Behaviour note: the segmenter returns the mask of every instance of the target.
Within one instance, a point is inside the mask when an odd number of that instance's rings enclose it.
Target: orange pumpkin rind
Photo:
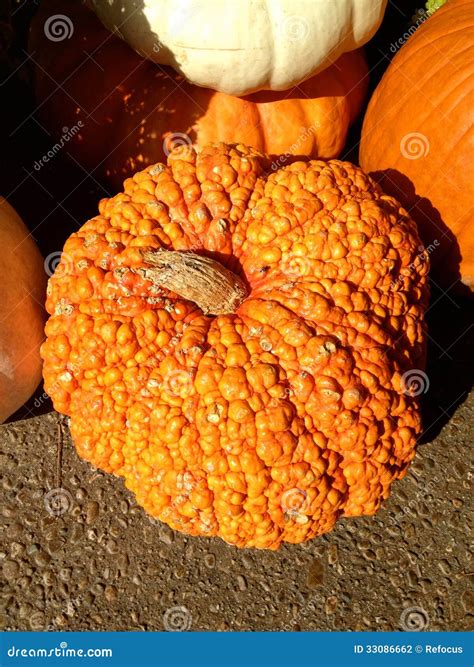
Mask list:
[[[423,368],[425,349],[424,311],[428,300],[427,265],[413,221],[394,199],[385,195],[367,175],[350,163],[333,160],[298,161],[269,174],[270,159],[250,147],[215,144],[200,149],[175,149],[164,165],[154,165],[124,181],[124,191],[99,203],[99,213],[66,241],[62,261],[48,285],[46,339],[43,348],[45,386],[58,411],[70,416],[71,432],[79,455],[99,468],[120,476],[149,514],[189,535],[218,536],[236,546],[275,549],[283,542],[299,543],[331,530],[339,517],[373,514],[388,495],[391,482],[402,477],[413,457],[421,425],[417,398],[405,389],[402,376],[410,369]],[[148,278],[146,256],[161,251],[189,252],[208,257],[245,282],[249,293],[235,312],[208,316],[194,303]]]

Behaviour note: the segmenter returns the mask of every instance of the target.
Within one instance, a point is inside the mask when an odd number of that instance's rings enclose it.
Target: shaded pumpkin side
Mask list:
[[[41,380],[42,364],[39,352],[44,335],[45,312],[43,306],[45,298],[46,276],[41,255],[22,220],[6,200],[0,197],[0,244],[2,251],[0,258],[0,273],[2,277],[0,305],[0,424],[4,421],[23,405],[36,389]]]

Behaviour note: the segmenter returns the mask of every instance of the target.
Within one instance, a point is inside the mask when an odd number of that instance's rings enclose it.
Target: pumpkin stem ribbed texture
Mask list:
[[[183,298],[193,302],[206,314],[219,315],[232,313],[236,311],[246,297],[248,291],[242,279],[217,261],[211,258],[190,252],[160,250],[156,252],[144,252],[143,257],[148,266],[138,271],[144,278],[179,295]]]

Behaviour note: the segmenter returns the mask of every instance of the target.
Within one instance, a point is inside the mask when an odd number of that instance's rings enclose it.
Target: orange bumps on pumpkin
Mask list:
[[[244,145],[214,144],[197,151],[186,146],[171,153],[167,165],[155,165],[124,181],[124,192],[100,203],[100,213],[68,240],[63,251],[68,264],[51,278],[48,291],[47,339],[42,348],[45,384],[57,408],[70,416],[72,435],[80,455],[96,466],[121,476],[148,513],[189,535],[218,536],[235,546],[276,549],[283,542],[298,543],[330,530],[339,517],[374,513],[389,493],[391,483],[403,476],[414,455],[420,420],[417,398],[406,392],[402,379],[405,371],[423,368],[425,349],[424,312],[428,298],[426,261],[413,261],[420,253],[416,228],[406,212],[355,165],[334,160],[298,161],[271,172],[271,159]],[[186,262],[178,262],[170,251],[186,254]],[[240,298],[228,299],[237,290]]]

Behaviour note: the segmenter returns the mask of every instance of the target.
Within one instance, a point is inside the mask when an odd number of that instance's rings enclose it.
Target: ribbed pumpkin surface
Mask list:
[[[149,513],[184,533],[219,537],[241,547],[277,548],[283,541],[298,543],[330,530],[339,517],[374,513],[388,494],[391,483],[402,476],[413,457],[420,421],[417,400],[407,392],[401,377],[407,370],[422,367],[424,355],[423,313],[427,300],[427,265],[414,224],[394,199],[384,195],[358,167],[337,160],[297,162],[268,175],[269,160],[244,146],[210,145],[197,154],[191,148],[173,151],[167,164],[150,167],[124,182],[124,192],[100,202],[99,213],[68,239],[60,265],[49,284],[47,338],[43,348],[45,386],[57,410],[71,416],[71,431],[79,454],[99,468],[120,475]],[[211,256],[244,279],[250,292],[235,313],[207,316],[195,304],[155,285],[143,276],[143,251],[186,250]]]
[[[431,260],[435,278],[446,287],[452,287],[460,277],[467,286],[474,287],[474,245],[472,184],[474,180],[474,0],[451,0],[427,20],[402,47],[389,67],[372,98],[364,121],[360,151],[360,162],[365,171],[371,173],[385,191],[398,198],[419,226],[421,236],[426,246],[432,245]]]

